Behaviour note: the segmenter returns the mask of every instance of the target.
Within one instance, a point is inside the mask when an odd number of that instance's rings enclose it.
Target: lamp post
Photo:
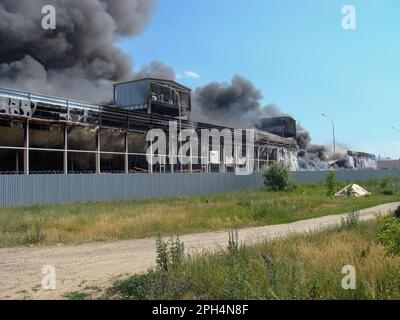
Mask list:
[[[321,114],[322,116],[327,118],[331,121],[332,125],[333,137],[333,143],[334,159],[336,156],[336,146],[335,131],[335,127],[334,122],[332,118],[325,114]]]
[[[399,134],[400,132],[400,130],[396,127],[392,127],[392,129],[398,132]]]

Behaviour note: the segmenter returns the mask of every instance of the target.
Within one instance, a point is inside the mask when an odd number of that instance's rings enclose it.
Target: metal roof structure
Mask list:
[[[160,82],[167,83],[165,84],[171,83],[175,85],[177,87],[179,87],[185,91],[187,91],[191,92],[193,90],[173,80],[164,79],[160,78],[150,77],[142,77],[140,78],[139,78],[127,81],[119,82],[113,84],[114,87],[118,85],[132,83],[140,81],[147,80]]]

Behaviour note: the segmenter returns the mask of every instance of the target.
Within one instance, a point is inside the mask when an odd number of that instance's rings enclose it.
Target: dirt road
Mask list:
[[[155,264],[155,254],[154,239],[143,239],[108,243],[92,243],[73,246],[38,247],[14,248],[0,249],[0,299],[62,299],[66,293],[81,291],[87,292],[94,295],[117,279],[136,273],[144,272]],[[293,233],[304,233],[339,224],[344,214],[300,221],[288,224],[249,228],[239,230],[239,239],[248,244],[262,240],[283,237]],[[226,246],[228,237],[225,231],[196,234],[181,236],[187,250],[192,253],[202,249],[212,249]],[[43,290],[41,285],[42,279],[41,268],[46,265],[50,265],[56,267],[56,290]],[[376,214],[385,214],[398,207],[400,203],[391,203],[360,211],[360,220],[367,220],[374,219]]]

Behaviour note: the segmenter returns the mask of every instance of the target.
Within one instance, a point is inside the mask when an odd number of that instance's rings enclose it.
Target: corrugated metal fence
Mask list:
[[[155,199],[185,196],[206,195],[254,188],[262,185],[260,174],[254,174],[247,176],[237,176],[233,174],[222,173],[186,174],[172,173],[174,174],[128,174],[58,175],[0,176],[0,207],[5,207],[39,205],[60,204],[79,202],[110,201],[117,200]]]
[[[207,195],[261,187],[263,183],[261,176],[258,172],[248,176],[237,176],[232,173],[219,173],[185,174],[173,173],[171,174],[140,174],[60,175],[0,176],[0,207],[6,207],[40,205],[61,204],[80,202],[111,201],[118,200],[157,199],[184,196]],[[390,176],[400,178],[400,170],[374,171],[340,171],[336,173],[338,181],[365,181],[386,176]],[[294,172],[294,178],[299,183],[304,184],[320,182],[325,179],[327,172],[316,172]]]
[[[342,171],[335,171],[337,182],[359,182],[372,180],[377,179],[387,176],[396,178],[400,178],[400,170],[359,170],[361,171],[354,170]],[[309,184],[316,183],[320,182],[324,180],[329,171],[300,171],[294,173],[294,178],[298,183],[303,184]]]

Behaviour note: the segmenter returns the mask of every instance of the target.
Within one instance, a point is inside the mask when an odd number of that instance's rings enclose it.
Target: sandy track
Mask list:
[[[131,274],[143,272],[155,264],[155,252],[154,239],[148,239],[122,241],[107,243],[92,243],[73,246],[18,248],[12,248],[0,249],[0,299],[62,299],[64,294],[76,291],[82,291],[94,293],[108,286],[117,279]],[[317,230],[338,224],[346,214],[342,214],[300,221],[288,224],[248,228],[239,230],[239,239],[247,244],[257,242],[264,239],[271,239],[286,236],[293,233],[303,233]],[[213,249],[226,246],[228,236],[226,231],[186,235],[181,237],[187,251],[191,253],[204,249]],[[42,274],[41,270],[44,265],[51,265],[55,267],[57,272],[57,289],[44,291],[41,287]],[[391,203],[360,211],[360,220],[370,220],[375,218],[377,214],[385,214],[398,207],[400,203]]]

